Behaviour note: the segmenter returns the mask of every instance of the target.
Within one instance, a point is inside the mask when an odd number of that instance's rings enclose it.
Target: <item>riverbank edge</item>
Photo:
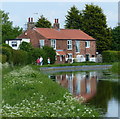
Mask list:
[[[77,71],[78,70],[79,71],[92,70],[104,69],[108,69],[112,67],[112,65],[84,65],[80,66],[69,66],[55,67],[41,67],[40,70],[45,71],[64,71],[69,70],[67,71],[72,70]]]

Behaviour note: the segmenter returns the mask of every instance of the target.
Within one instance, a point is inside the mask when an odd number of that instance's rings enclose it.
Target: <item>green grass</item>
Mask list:
[[[112,68],[110,69],[112,72],[117,74],[120,75],[120,62],[115,62],[117,63],[113,63]]]
[[[58,84],[49,79],[47,75],[41,73],[41,72],[36,70],[36,68],[32,68],[31,66],[26,66],[22,68],[16,68],[10,72],[7,73],[3,75],[2,84],[3,89],[3,93],[2,98],[3,96],[2,103],[2,116],[5,117],[78,117],[97,117],[99,116],[99,112],[94,108],[93,107],[89,107],[81,103],[83,99],[82,100],[82,96],[79,100],[77,99],[72,97],[65,88],[62,87]]]

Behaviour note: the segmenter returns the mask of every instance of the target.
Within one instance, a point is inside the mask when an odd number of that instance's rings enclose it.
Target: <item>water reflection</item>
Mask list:
[[[62,86],[68,89],[70,93],[77,97],[83,96],[86,100],[84,101],[88,104],[93,105],[97,108],[101,109],[105,117],[118,117],[118,106],[120,103],[120,96],[118,92],[120,91],[120,82],[117,80],[109,73],[105,71],[95,71],[89,72],[85,71],[87,72],[76,72],[62,73],[51,75],[50,74],[50,78],[58,83]],[[110,113],[113,112],[113,114]]]
[[[96,78],[97,80],[96,72],[82,72],[80,73],[73,73],[61,74],[51,75],[51,78],[57,82],[64,87],[68,89],[70,93],[71,93],[75,96],[80,97],[78,96],[83,96],[86,100],[86,101],[91,98],[96,94],[97,88],[97,82]]]

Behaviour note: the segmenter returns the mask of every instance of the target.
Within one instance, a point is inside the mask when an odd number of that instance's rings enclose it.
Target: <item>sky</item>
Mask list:
[[[43,1],[38,2],[37,0],[27,2],[21,2],[18,0],[17,2],[13,1],[6,0],[3,2],[1,2],[1,6],[0,4],[1,9],[5,11],[5,12],[9,12],[9,15],[10,21],[13,21],[13,25],[15,26],[19,26],[25,29],[26,25],[25,25],[27,22],[29,17],[33,17],[35,22],[38,20],[39,16],[44,15],[52,24],[54,23],[54,19],[57,18],[59,19],[60,27],[63,28],[64,28],[65,22],[65,16],[67,15],[67,11],[74,5],[80,10],[86,9],[85,8],[85,4],[89,4],[94,3],[92,4],[97,5],[103,9],[103,13],[106,15],[107,21],[107,25],[112,28],[117,26],[118,22],[118,1],[114,0],[111,1],[109,0],[111,2],[101,2],[96,0],[92,0],[89,2],[87,2],[89,0],[86,0],[86,2],[80,2],[76,0],[75,0],[71,2],[65,2],[67,1],[61,2],[57,1],[57,2],[52,1],[52,2],[47,1],[43,2]],[[60,0],[62,1],[64,0]]]

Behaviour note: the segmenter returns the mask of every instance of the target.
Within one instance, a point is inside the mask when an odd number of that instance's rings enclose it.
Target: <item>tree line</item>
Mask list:
[[[106,16],[103,12],[103,11],[99,6],[92,4],[86,4],[84,10],[79,10],[76,6],[72,6],[67,12],[67,14],[65,17],[65,29],[80,29],[89,35],[96,39],[97,52],[102,53],[102,51],[109,50],[111,50],[120,51],[120,39],[119,41],[120,35],[120,26],[115,26],[113,29],[108,27],[107,23]],[[0,12],[2,15],[2,43],[4,43],[6,39],[10,39],[15,38],[20,34],[22,33],[23,29],[18,26],[19,27],[15,27],[11,26],[13,25],[11,21],[9,21],[9,17],[7,12],[6,14],[5,12],[0,10]],[[36,27],[45,28],[52,28],[52,23],[46,18],[42,15],[41,15],[35,25]]]

